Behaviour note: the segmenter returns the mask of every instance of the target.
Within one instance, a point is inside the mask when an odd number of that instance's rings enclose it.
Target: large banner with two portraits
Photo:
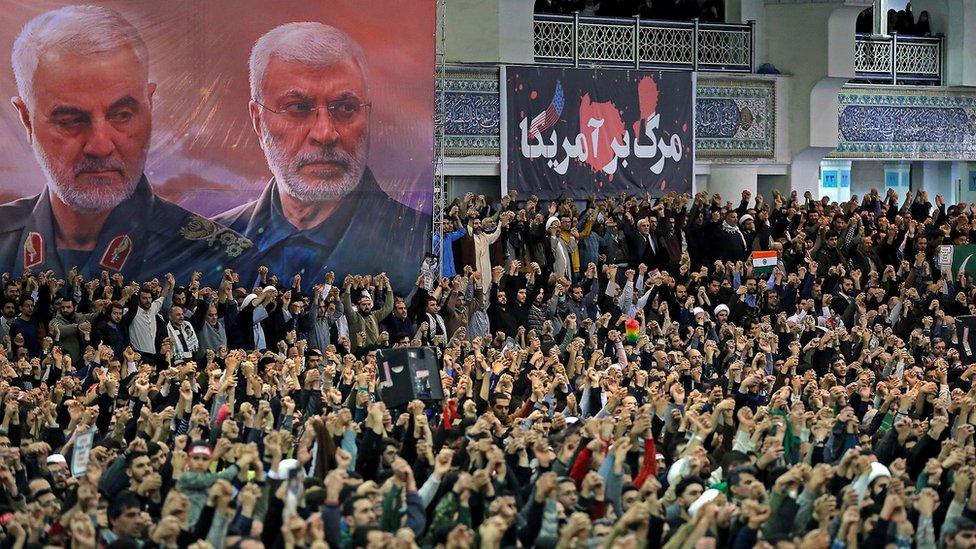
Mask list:
[[[331,270],[338,274],[388,271],[396,287],[409,287],[429,246],[432,201],[435,1],[353,0],[318,2],[243,0],[116,0],[85,4],[45,0],[8,3],[0,20],[0,57],[8,62],[0,72],[0,96],[13,98],[0,117],[0,272],[53,271],[62,276],[75,266],[87,278],[108,270],[142,282],[171,272],[181,281],[200,270],[207,282],[218,280],[226,267],[236,269],[245,283],[263,264],[282,279],[299,273],[313,285]]]

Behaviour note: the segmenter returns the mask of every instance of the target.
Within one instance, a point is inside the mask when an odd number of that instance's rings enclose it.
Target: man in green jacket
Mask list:
[[[383,288],[385,295],[384,303],[381,309],[374,311],[372,297],[367,290],[356,291],[356,310],[352,305],[352,287],[355,281],[350,277],[346,278],[343,285],[342,303],[345,309],[352,349],[354,353],[361,347],[375,347],[379,342],[379,324],[392,312],[394,305],[394,297],[390,281],[384,272],[372,279],[376,288]]]
[[[212,450],[205,443],[195,443],[187,454],[188,459],[187,470],[178,477],[176,488],[188,497],[190,504],[188,522],[191,529],[195,525],[206,503],[210,489],[218,479],[231,480],[243,472],[247,471],[249,465],[255,457],[252,452],[242,452],[236,461],[221,471],[216,473],[211,471],[211,464],[213,460]]]

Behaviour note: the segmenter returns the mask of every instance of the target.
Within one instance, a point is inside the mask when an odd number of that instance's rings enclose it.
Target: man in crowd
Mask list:
[[[338,342],[341,335],[348,336],[347,325],[344,320],[344,308],[339,297],[339,288],[333,287],[334,273],[330,272],[326,276],[326,285],[315,288],[311,314],[312,328],[309,334],[310,347],[314,349],[325,349],[333,342]]]
[[[237,303],[231,297],[232,285],[228,282],[224,282],[218,291],[217,299],[213,299],[215,294],[213,291],[208,291],[197,298],[196,307],[190,321],[199,341],[199,350],[216,352],[221,348],[228,348],[228,341],[227,328],[235,322],[237,313]]]
[[[417,325],[408,313],[408,308],[406,302],[403,298],[395,298],[394,307],[392,313],[383,320],[382,327],[389,335],[391,341],[397,342],[405,339],[409,340],[413,338],[417,331]],[[430,326],[431,324],[429,320],[425,320]]]
[[[172,346],[174,358],[174,364],[181,364],[192,359],[199,350],[199,341],[195,330],[189,321],[184,319],[183,309],[178,306],[173,306],[169,312],[169,321],[166,325],[167,335]]]
[[[370,292],[366,290],[359,291],[353,299],[353,285],[357,283],[351,277],[347,277],[343,284],[343,290],[342,299],[353,347],[357,349],[368,348],[375,348],[380,341],[380,324],[393,311],[394,299],[392,287],[389,279],[384,273],[376,276],[376,289],[384,293],[384,302],[381,308],[373,311],[373,298]],[[352,307],[355,298],[356,307]]]
[[[85,346],[90,345],[92,333],[92,326],[91,319],[95,317],[94,313],[86,315],[77,312],[75,299],[71,297],[65,297],[60,300],[59,311],[51,323],[51,333],[60,344],[62,348],[72,359],[74,363],[80,363],[82,356],[82,351]]]
[[[158,350],[157,335],[161,332],[160,327],[164,322],[160,314],[163,308],[164,301],[171,293],[175,285],[175,277],[171,274],[167,274],[164,284],[158,296],[155,295],[155,289],[150,285],[143,285],[138,292],[132,294],[123,319],[123,325],[128,327],[128,339],[135,350],[140,353],[148,355],[154,355]]]

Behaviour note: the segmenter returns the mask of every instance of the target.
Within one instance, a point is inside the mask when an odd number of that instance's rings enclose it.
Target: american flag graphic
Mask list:
[[[539,136],[542,132],[547,130],[554,126],[559,119],[565,105],[565,98],[561,81],[557,80],[553,98],[546,110],[536,116],[532,121],[529,130],[529,137],[533,138]]]

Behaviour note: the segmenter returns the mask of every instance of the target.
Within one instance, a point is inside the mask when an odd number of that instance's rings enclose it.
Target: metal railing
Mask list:
[[[931,37],[900,36],[896,32],[890,36],[879,36],[864,34],[856,35],[854,51],[855,78],[852,82],[878,84],[907,84],[942,85],[944,72],[943,51],[944,40],[943,36]]]
[[[697,21],[663,21],[635,18],[582,17],[578,15],[559,15],[537,14],[534,19],[534,56],[537,63],[577,66],[588,65],[741,72],[753,72],[755,63],[754,24],[733,24],[701,23]]]

